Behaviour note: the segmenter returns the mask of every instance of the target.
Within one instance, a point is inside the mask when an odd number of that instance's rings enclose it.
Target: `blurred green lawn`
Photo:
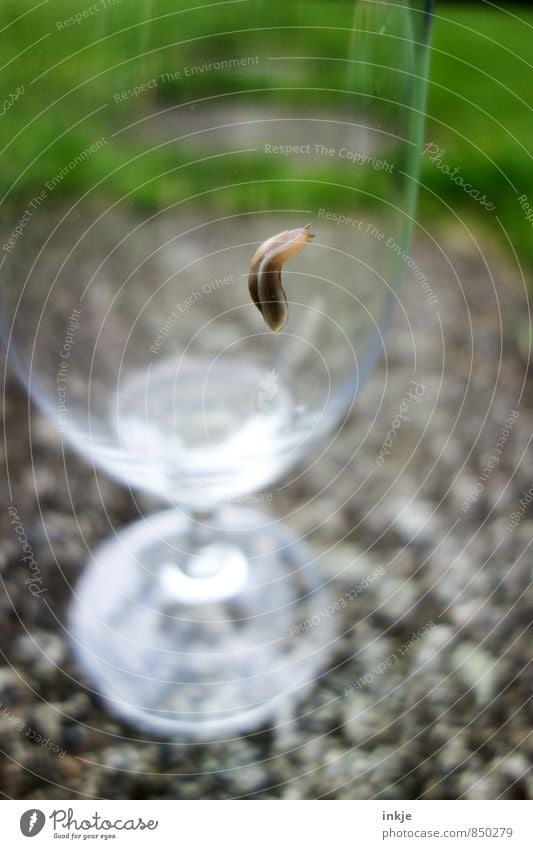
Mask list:
[[[493,212],[485,211],[445,174],[425,159],[422,175],[424,183],[462,215],[476,216],[500,234],[500,228],[492,219],[498,216],[523,259],[533,262],[532,224],[527,221],[518,201],[520,195],[527,194],[533,206],[532,140],[533,136],[533,92],[531,67],[533,38],[533,10],[523,6],[505,5],[506,12],[497,11],[486,6],[441,4],[437,2],[438,14],[434,32],[426,141],[437,143],[447,151],[443,159],[452,169],[459,165],[463,177],[496,205]],[[432,201],[428,192],[422,191],[419,213],[442,212],[442,206]]]
[[[462,177],[496,206],[490,213],[425,156],[423,162],[419,218],[450,215],[442,200],[458,213],[500,233],[496,217],[501,220],[521,258],[533,263],[532,231],[517,198],[525,193],[533,206],[533,172],[529,150],[533,133],[533,94],[528,57],[532,43],[533,11],[520,7],[508,7],[505,13],[483,5],[437,4],[438,10],[434,33],[426,140],[444,149],[441,159],[451,170],[458,168]],[[73,26],[64,40],[43,88],[38,85],[27,86],[23,95],[0,120],[4,143],[9,146],[0,159],[0,188],[3,194],[16,182],[9,196],[29,196],[87,146],[87,121],[77,126],[71,102],[34,120],[47,102],[87,79],[93,67],[99,69],[106,42],[85,50],[83,26]],[[177,167],[190,161],[190,151],[167,146],[147,157],[135,149],[135,140],[124,135],[65,177],[58,191],[81,192],[105,178],[106,191],[115,195],[131,192],[131,199],[139,205],[156,207],[192,187],[198,191],[197,176]],[[5,66],[0,75],[4,95],[15,92],[20,84],[20,51],[53,27],[56,20],[75,11],[70,0],[54,1],[52,18],[49,5],[3,0],[0,23],[19,18],[0,39]],[[194,43],[170,58],[175,63],[168,66],[157,52],[144,57],[141,68],[126,60],[120,71],[120,86],[125,90],[137,82],[195,62]],[[216,94],[215,85],[226,86],[225,73],[197,75],[179,83],[169,82],[150,95],[163,103]],[[317,0],[307,0],[313,7],[313,22],[324,21],[324,29],[313,32],[310,37],[317,39],[317,52],[327,51],[327,40],[336,36],[326,28],[345,23],[345,5]],[[230,70],[232,86],[270,87],[272,80],[263,64],[251,75]],[[138,29],[113,40],[113,55],[117,63],[130,56],[132,37],[143,39]],[[317,85],[336,87],[336,63],[317,63],[313,71]],[[89,134],[94,140],[113,131],[106,110],[94,112]],[[80,115],[100,106],[96,91],[80,87]],[[202,166],[202,180],[224,179],[223,169],[233,167],[219,158],[210,168]],[[310,183],[301,202],[322,205],[328,201],[323,189]],[[226,10],[215,7],[210,12],[210,26],[228,30]],[[127,27],[128,3],[124,0],[111,14],[121,15],[121,24]],[[76,66],[61,60],[78,49],[81,57]],[[31,163],[37,133],[43,154]],[[250,159],[250,174],[240,174],[243,180],[257,176],[257,164]],[[131,101],[132,121],[141,108],[142,98]],[[281,4],[287,23],[291,23],[291,3]],[[178,0],[166,0],[170,11],[180,7]],[[268,166],[264,159],[262,178],[269,179]],[[243,51],[235,35],[235,56]],[[232,201],[238,210],[240,199],[237,190]],[[295,96],[289,88],[285,95],[290,103]],[[166,171],[172,172],[163,181],[157,176]],[[33,9],[30,16],[21,14],[22,8]],[[124,160],[131,159],[131,166],[123,167]],[[34,33],[27,30],[30,19]]]

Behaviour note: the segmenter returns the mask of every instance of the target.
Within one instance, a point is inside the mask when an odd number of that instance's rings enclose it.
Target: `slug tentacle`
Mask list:
[[[252,299],[264,318],[268,326],[275,332],[281,331],[287,323],[288,315],[287,299],[281,283],[281,270],[284,263],[294,256],[307,244],[316,237],[310,231],[311,224],[304,227],[282,232],[265,241],[259,248],[252,259],[250,272],[248,280],[249,290]]]

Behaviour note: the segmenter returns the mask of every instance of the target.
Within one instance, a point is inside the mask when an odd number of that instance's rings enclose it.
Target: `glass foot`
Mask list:
[[[329,602],[311,553],[290,530],[268,516],[247,508],[229,507],[217,514],[210,527],[200,526],[175,509],[141,519],[98,548],[78,584],[69,613],[69,631],[76,660],[110,710],[140,728],[160,735],[204,739],[247,731],[274,717],[287,701],[301,697],[326,663],[333,637],[331,619],[318,616]]]

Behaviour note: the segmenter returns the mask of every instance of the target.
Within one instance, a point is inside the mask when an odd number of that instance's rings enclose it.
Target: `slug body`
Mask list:
[[[251,297],[270,329],[275,332],[279,332],[285,327],[288,317],[287,300],[281,282],[281,271],[283,264],[298,253],[307,244],[316,237],[310,233],[310,224],[302,228],[284,231],[266,240],[258,249],[252,259],[248,283]]]

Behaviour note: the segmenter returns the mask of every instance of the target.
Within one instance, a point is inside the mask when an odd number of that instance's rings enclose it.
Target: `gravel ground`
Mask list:
[[[334,615],[339,635],[330,667],[306,699],[274,724],[241,738],[200,745],[152,741],[109,716],[83,686],[60,627],[71,589],[90,547],[109,534],[109,523],[120,527],[138,516],[132,496],[101,475],[96,483],[93,471],[71,454],[67,457],[70,492],[66,487],[64,459],[55,432],[33,408],[30,430],[27,399],[12,379],[4,402],[12,498],[33,549],[50,605],[30,594],[20,577],[20,548],[9,522],[9,493],[2,487],[0,571],[3,582],[0,622],[3,665],[0,669],[1,790],[7,797],[23,799],[66,798],[212,798],[455,799],[532,798],[533,782],[527,771],[532,752],[528,629],[532,611],[530,542],[533,534],[533,507],[523,500],[533,481],[528,452],[533,426],[533,399],[514,331],[525,315],[525,302],[514,271],[492,250],[482,252],[464,230],[417,239],[413,255],[430,279],[438,303],[430,303],[415,278],[406,284],[387,343],[387,356],[370,378],[349,421],[313,467],[301,466],[295,483],[277,482],[269,509],[281,516],[293,510],[289,523],[324,553],[321,565],[342,599],[376,569],[379,576]],[[387,435],[401,409],[406,417],[387,448]],[[147,499],[136,499],[145,510],[156,506]],[[493,455],[499,459],[488,472],[483,470]],[[475,489],[468,510],[461,507]]]

